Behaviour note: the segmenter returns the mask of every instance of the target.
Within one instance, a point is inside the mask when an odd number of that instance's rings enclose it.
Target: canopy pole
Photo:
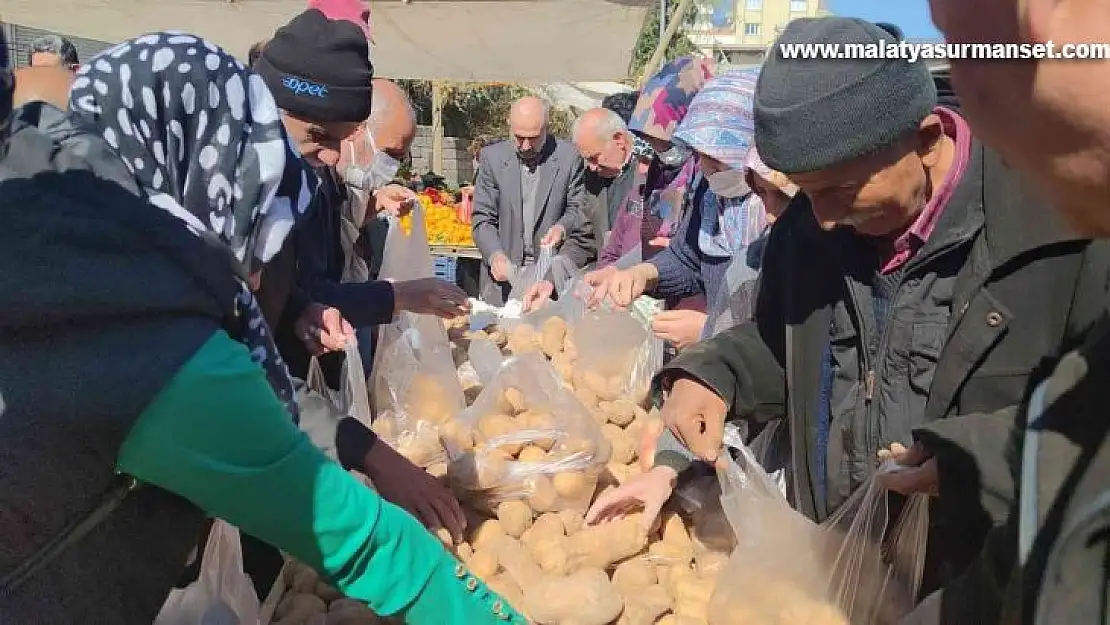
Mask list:
[[[442,112],[444,105],[444,86],[442,81],[433,81],[432,86],[432,160],[430,164],[433,171],[438,175],[443,175],[444,153],[443,154],[444,133]]]
[[[652,56],[644,68],[640,81],[641,85],[657,71],[662,63],[666,50],[682,22],[682,16],[686,15],[692,0],[680,0],[675,12],[675,19],[671,20],[659,41],[657,46]],[[661,14],[660,18],[665,20],[665,16]]]

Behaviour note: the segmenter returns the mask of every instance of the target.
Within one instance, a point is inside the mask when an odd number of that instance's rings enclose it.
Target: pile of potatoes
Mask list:
[[[283,573],[286,591],[275,608],[271,625],[390,625],[397,622],[377,615],[362,602],[344,597],[341,593],[321,580],[315,570],[293,560],[287,560]]]

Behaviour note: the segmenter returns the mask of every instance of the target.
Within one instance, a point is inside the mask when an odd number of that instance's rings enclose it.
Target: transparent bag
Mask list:
[[[257,625],[260,621],[261,606],[252,582],[243,567],[243,558],[239,532],[235,527],[217,518],[212,524],[201,563],[198,579],[183,589],[172,590],[154,621],[154,625]]]
[[[752,453],[740,440],[725,441],[739,453],[727,470],[719,471],[722,507],[738,541],[711,597],[708,611],[709,625],[737,625],[753,623],[804,623],[814,625],[892,625],[912,609],[921,581],[928,526],[928,498],[922,494],[909,497],[893,525],[888,493],[876,478],[883,473],[900,469],[895,463],[885,464],[868,483],[856,491],[839,511],[819,526],[791,508],[774,480],[760,466]]]
[[[535,353],[507,358],[497,369],[472,406],[458,418],[442,425],[441,435],[451,458],[448,468],[449,479],[459,496],[481,509],[492,510],[502,501],[525,500],[536,512],[554,512],[566,509],[585,510],[595,490],[598,477],[611,453],[609,445],[589,412],[564,385],[550,363]]]
[[[465,409],[465,397],[457,375],[450,341],[441,320],[434,316],[401,312],[394,322],[380,327],[373,369],[374,431],[393,448],[419,466],[427,467],[447,460],[437,431],[439,425]],[[432,259],[426,236],[423,210],[418,204],[412,213],[412,231],[407,236],[397,222],[392,223],[387,237],[380,279],[410,280],[433,277]]]
[[[299,385],[297,401],[301,412],[300,427],[314,444],[332,459],[337,461],[336,431],[341,420],[348,416],[357,419],[367,427],[371,427],[371,413],[361,358],[357,343],[351,342],[345,348],[345,355],[341,377],[341,387],[337,392],[328,386],[317,357],[311,359],[305,381]]]

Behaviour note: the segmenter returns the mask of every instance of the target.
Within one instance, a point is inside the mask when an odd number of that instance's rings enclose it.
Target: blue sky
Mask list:
[[[907,37],[916,38],[924,37],[941,38],[930,19],[927,0],[830,0],[830,7],[833,13],[844,16],[860,17],[874,21],[883,21],[896,24],[903,29]]]

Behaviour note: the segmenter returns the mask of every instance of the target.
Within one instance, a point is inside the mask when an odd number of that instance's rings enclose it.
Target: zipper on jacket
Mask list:
[[[45,545],[21,563],[0,581],[0,590],[13,591],[62,553],[87,535],[106,519],[121,505],[128,495],[141,485],[135,477],[119,474],[120,482],[105,492],[100,501],[88,514],[73,521]]]

